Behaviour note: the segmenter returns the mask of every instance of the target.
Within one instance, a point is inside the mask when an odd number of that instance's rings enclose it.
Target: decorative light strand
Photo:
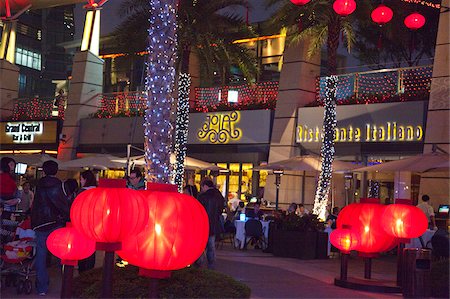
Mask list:
[[[172,95],[175,75],[175,65],[177,45],[176,24],[176,4],[177,0],[168,0],[164,1],[154,0],[150,0],[150,27],[148,31],[149,37],[148,51],[149,53],[146,65],[147,74],[146,81],[147,106],[146,106],[144,126],[145,146],[146,178],[148,182],[166,183],[170,183],[171,179],[171,172],[170,159],[172,139],[171,108],[173,101]]]
[[[178,86],[178,99],[176,120],[175,135],[175,146],[174,150],[176,158],[174,173],[174,181],[178,188],[179,192],[182,192],[183,187],[184,171],[184,162],[186,155],[187,148],[186,147],[188,134],[189,120],[189,97],[191,81],[190,75],[187,73],[180,73],[179,77]]]
[[[332,175],[332,165],[334,158],[335,149],[334,148],[334,142],[336,122],[336,92],[338,80],[338,76],[331,76],[326,78],[327,90],[324,113],[323,130],[324,133],[321,150],[321,162],[322,168],[319,177],[318,185],[316,191],[313,211],[320,219],[325,220],[325,216]]]

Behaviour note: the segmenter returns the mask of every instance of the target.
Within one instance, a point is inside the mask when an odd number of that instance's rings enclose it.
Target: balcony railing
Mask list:
[[[17,99],[14,104],[13,112],[12,116],[12,120],[37,120],[60,119],[64,119],[64,115],[67,99],[65,96],[59,96],[55,98],[40,98],[36,97],[31,99],[23,98]]]
[[[343,105],[348,104],[360,104],[390,102],[410,101],[419,100],[427,100],[430,92],[432,73],[432,66],[424,66],[422,67],[417,67],[394,69],[388,69],[375,71],[347,74],[338,76],[337,97],[337,104]],[[316,95],[316,102],[310,105],[315,106],[322,105],[325,95],[326,77],[322,77],[317,80],[316,88],[319,92]]]

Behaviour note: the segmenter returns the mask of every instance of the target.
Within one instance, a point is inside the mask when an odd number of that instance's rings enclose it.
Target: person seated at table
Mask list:
[[[299,217],[303,217],[309,215],[309,211],[305,208],[303,204],[299,204],[297,210],[296,209],[296,213]]]
[[[295,203],[291,203],[288,208],[286,212],[286,216],[287,215],[295,214],[297,209],[297,204]]]
[[[255,202],[257,203],[254,203],[253,209],[246,209],[246,213],[245,213],[247,218],[258,219],[262,219],[264,213],[261,209],[260,211],[260,202]]]

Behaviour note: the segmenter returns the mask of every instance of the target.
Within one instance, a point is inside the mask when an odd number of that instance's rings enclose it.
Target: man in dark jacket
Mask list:
[[[214,184],[211,180],[207,179],[201,183],[201,192],[198,198],[199,202],[203,205],[208,215],[209,221],[209,237],[206,249],[206,255],[208,263],[208,268],[214,268],[215,258],[215,239],[216,235],[220,235],[223,231],[223,226],[220,217],[222,217],[222,211],[225,205],[225,199],[217,188],[215,188]]]
[[[61,180],[55,177],[58,170],[58,164],[50,160],[43,163],[43,171],[45,176],[38,181],[34,200],[33,202],[31,218],[32,226],[36,233],[36,255],[35,259],[36,275],[36,286],[38,294],[42,296],[48,293],[49,278],[46,266],[46,259],[48,251],[46,241],[50,233],[56,229],[64,226],[65,222],[70,219],[69,206],[68,201],[63,191]]]

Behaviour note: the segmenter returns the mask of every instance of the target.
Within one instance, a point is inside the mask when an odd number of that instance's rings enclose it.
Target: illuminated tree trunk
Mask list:
[[[173,101],[172,95],[174,83],[177,39],[176,30],[176,4],[177,0],[167,0],[163,1],[155,0],[150,0],[150,19],[149,38],[146,85],[147,103],[144,126],[145,142],[146,180],[150,182],[166,183],[170,183],[171,179],[171,175],[170,158],[172,139],[171,108]]]
[[[337,49],[339,44],[340,24],[340,20],[338,16],[336,19],[328,25],[327,49],[328,59],[328,72],[331,76],[326,78],[326,91],[324,107],[323,136],[321,151],[321,170],[315,196],[313,211],[320,219],[325,220],[325,217],[332,176],[332,164],[334,160],[334,156],[335,152],[334,143],[336,123],[336,89],[338,80],[336,75],[337,65],[336,59],[337,53]]]

